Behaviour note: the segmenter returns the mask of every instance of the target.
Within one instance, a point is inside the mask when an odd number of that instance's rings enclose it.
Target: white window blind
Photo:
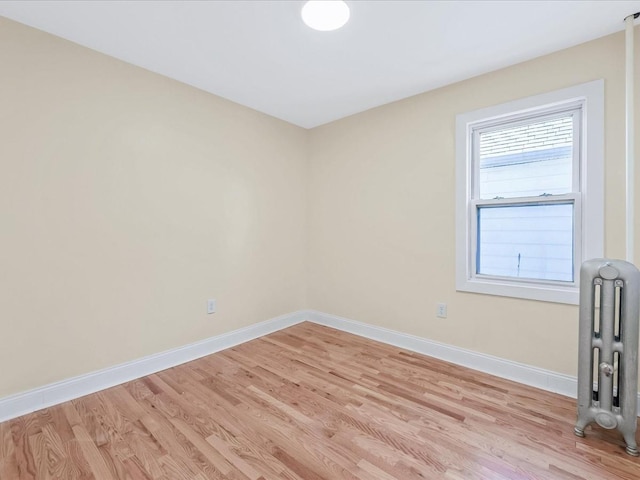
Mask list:
[[[572,177],[574,130],[573,115],[564,115],[562,117],[479,133],[479,166],[480,170],[479,185],[479,197],[485,199],[499,196],[504,198],[534,196],[544,194],[560,194],[572,191]]]

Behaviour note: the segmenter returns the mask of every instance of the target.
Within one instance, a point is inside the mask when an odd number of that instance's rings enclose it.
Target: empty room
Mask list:
[[[187,480],[640,479],[638,447],[640,292],[639,172],[640,146],[640,0],[616,1],[88,1],[0,1],[0,480]]]

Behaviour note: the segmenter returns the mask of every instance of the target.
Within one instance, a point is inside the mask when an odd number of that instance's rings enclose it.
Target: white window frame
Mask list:
[[[579,269],[582,262],[588,259],[603,257],[604,249],[604,80],[598,80],[583,84],[461,114],[456,117],[456,290],[461,291],[570,304],[579,304]],[[574,123],[574,128],[579,129],[579,151],[574,153],[574,184],[572,193],[547,197],[480,200],[474,191],[474,180],[479,174],[478,160],[473,158],[473,135],[484,127],[491,128],[501,123],[509,123],[575,109],[580,119]],[[477,206],[524,203],[529,204],[534,201],[541,203],[574,203],[574,282],[566,282],[502,277],[476,274],[477,222]]]

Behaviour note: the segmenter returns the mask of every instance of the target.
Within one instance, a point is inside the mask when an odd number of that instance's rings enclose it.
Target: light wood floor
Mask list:
[[[640,479],[640,459],[627,456],[619,434],[590,426],[585,439],[574,437],[575,401],[310,323],[304,323],[226,351],[86,397],[0,424],[0,476],[1,480],[44,479],[161,479],[166,480],[245,479],[331,480],[352,479],[399,480],[447,478],[456,479]]]

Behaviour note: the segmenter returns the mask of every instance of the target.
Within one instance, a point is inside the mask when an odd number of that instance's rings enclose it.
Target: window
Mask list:
[[[557,302],[579,304],[579,268],[584,260],[603,256],[603,210],[604,104],[603,81],[596,81],[566,89],[458,115],[456,129],[457,190],[456,195],[456,290]]]

